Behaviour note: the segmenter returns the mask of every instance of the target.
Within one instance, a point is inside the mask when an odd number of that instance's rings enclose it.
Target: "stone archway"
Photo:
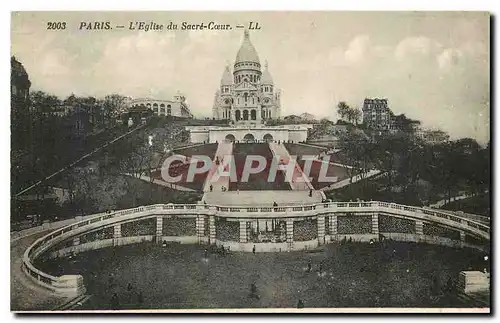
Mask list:
[[[241,114],[240,110],[236,110],[235,115],[236,121],[239,121],[241,118]]]
[[[274,140],[272,135],[268,133],[269,134],[264,135],[263,140],[266,142],[273,142]]]
[[[243,120],[249,120],[249,115],[248,110],[243,110]]]
[[[234,135],[233,134],[229,134],[225,136],[225,141],[228,142],[235,142],[236,139]]]
[[[255,139],[254,135],[249,133],[250,134],[246,134],[243,139],[244,142],[254,142],[255,140]]]
[[[254,110],[251,110],[251,120],[256,120],[256,113],[257,115],[256,110],[252,109]]]

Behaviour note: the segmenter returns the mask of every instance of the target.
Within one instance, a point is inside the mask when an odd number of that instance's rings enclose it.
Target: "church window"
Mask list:
[[[171,105],[167,105],[167,116],[171,116],[172,112]]]

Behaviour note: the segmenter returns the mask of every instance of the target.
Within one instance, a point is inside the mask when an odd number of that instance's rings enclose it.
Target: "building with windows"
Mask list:
[[[443,143],[449,141],[450,136],[445,132],[440,130],[426,129],[418,129],[415,134],[419,138],[429,144],[438,144]]]
[[[232,73],[230,66],[226,66],[220,82],[220,86],[216,93],[212,111],[214,120],[228,120],[230,125],[225,127],[209,126],[191,126],[185,127],[190,133],[190,141],[194,143],[251,142],[306,142],[308,131],[313,126],[309,124],[294,124],[270,126],[266,125],[266,121],[275,120],[281,117],[281,91],[276,88],[267,63],[262,71],[259,57],[250,39],[249,32],[245,30],[243,41],[236,57]]]
[[[374,99],[366,98],[364,101],[362,111],[363,119],[363,123],[368,127],[373,129],[382,130],[391,130],[394,126],[394,114],[388,106],[388,100],[384,99],[372,98]]]
[[[192,118],[193,116],[186,101],[186,97],[179,93],[174,96],[173,100],[163,100],[159,99],[143,98],[133,99],[128,102],[129,112],[135,112],[152,111],[153,115],[162,116],[169,116],[185,118]]]
[[[15,152],[30,150],[32,130],[31,125],[30,101],[29,96],[31,84],[28,74],[23,66],[15,57],[11,57],[11,129],[12,151]]]
[[[232,123],[254,125],[262,124],[267,119],[279,118],[281,114],[280,90],[276,88],[267,63],[265,63],[264,70],[261,70],[261,63],[257,52],[250,40],[249,32],[245,30],[243,42],[236,56],[232,73],[230,66],[226,66],[221,79],[220,88],[216,91],[213,109],[213,118],[217,120],[223,119],[232,121]]]

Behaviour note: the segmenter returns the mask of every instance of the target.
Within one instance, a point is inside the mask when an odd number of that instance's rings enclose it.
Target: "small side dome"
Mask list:
[[[221,86],[228,85],[232,85],[233,83],[233,78],[230,69],[229,65],[227,65],[223,74],[221,81]]]
[[[268,69],[268,64],[266,60],[265,64],[265,68],[264,71],[262,75],[261,82],[261,84],[272,85],[274,84],[272,77]]]

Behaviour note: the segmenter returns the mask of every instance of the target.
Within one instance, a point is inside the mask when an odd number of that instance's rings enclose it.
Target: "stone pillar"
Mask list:
[[[318,216],[317,221],[318,239],[318,243],[320,244],[324,244],[325,242],[325,217],[323,216]]]
[[[337,235],[338,233],[338,228],[337,223],[338,223],[337,219],[337,215],[331,215],[329,218],[330,223],[329,224],[330,231],[330,235]]]
[[[416,234],[421,235],[423,235],[423,221],[419,220],[416,220],[415,225],[415,230]]]
[[[161,242],[161,239],[163,235],[163,216],[160,215],[156,217],[156,238],[157,242]]]
[[[114,239],[119,238],[121,238],[121,224],[116,224],[118,225],[114,225],[114,229],[113,236]]]
[[[292,244],[293,242],[293,219],[286,219],[286,240],[288,244]]]
[[[239,238],[241,243],[246,243],[247,241],[247,221],[245,220],[240,220],[239,224],[240,228]]]
[[[73,240],[73,245],[75,246],[80,244],[80,237],[75,237]]]
[[[199,243],[201,240],[205,235],[204,231],[205,229],[205,222],[204,215],[198,215],[196,219],[196,230]]]
[[[373,213],[372,216],[372,233],[375,234],[379,234],[378,216],[378,214],[377,213]]]
[[[216,236],[215,218],[216,217],[212,215],[210,216],[209,217],[209,230],[210,244],[215,244]]]

